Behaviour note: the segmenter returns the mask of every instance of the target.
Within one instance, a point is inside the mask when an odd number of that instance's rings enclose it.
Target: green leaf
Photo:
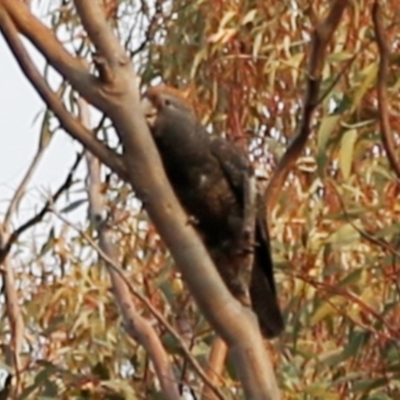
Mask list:
[[[338,51],[327,56],[327,61],[330,62],[342,62],[351,59],[354,55],[351,53],[344,51]]]
[[[39,140],[39,150],[48,147],[51,141],[53,136],[53,132],[50,128],[50,124],[52,113],[48,108],[44,114],[44,115],[41,128],[41,132]]]
[[[320,153],[324,153],[326,150],[327,144],[329,140],[331,134],[333,130],[337,125],[338,122],[341,117],[341,115],[330,115],[323,118],[319,127],[317,135],[318,151]]]
[[[361,72],[363,79],[361,83],[355,92],[352,101],[352,113],[358,108],[360,104],[362,99],[375,80],[377,75],[378,67],[377,63],[374,61]]]
[[[220,21],[219,30],[224,29],[229,23],[229,22],[237,16],[237,12],[235,11],[227,11]]]
[[[344,224],[335,232],[328,237],[325,242],[328,243],[336,245],[342,245],[351,243],[359,240],[360,238],[360,233],[356,230],[354,226],[350,224]]]
[[[374,389],[383,386],[387,385],[387,378],[374,378],[376,379],[372,379],[358,380],[360,381],[354,383],[353,387],[353,391],[357,392],[358,391],[366,391]]]
[[[81,205],[86,203],[87,201],[87,199],[81,199],[74,201],[67,205],[67,206],[60,210],[60,213],[68,213],[80,207]]]
[[[310,320],[310,325],[312,326],[329,316],[336,315],[337,315],[337,311],[334,305],[338,305],[343,304],[344,300],[342,296],[334,296],[330,298],[329,297],[329,301],[324,301],[316,310],[312,316]]]
[[[59,389],[58,385],[54,382],[50,380],[49,380],[44,383],[43,396],[39,397],[40,399],[47,400],[54,400],[58,398],[59,393]],[[53,397],[56,396],[58,397]]]
[[[318,150],[316,160],[317,166],[319,172],[321,175],[328,161],[327,149],[329,141],[331,137],[332,132],[337,125],[339,120],[341,116],[338,114],[334,114],[336,115],[331,115],[323,118],[319,127],[317,135],[317,144]]]
[[[339,165],[344,178],[346,180],[350,177],[351,169],[353,160],[354,148],[357,138],[357,132],[354,128],[350,130],[346,131],[343,135],[340,145],[339,156]]]
[[[304,389],[304,393],[307,394],[311,395],[315,398],[321,400],[336,400],[341,398],[340,395],[331,391],[326,387],[329,384],[314,384],[309,386]]]
[[[263,32],[259,32],[255,37],[254,39],[253,46],[253,50],[252,54],[255,59],[258,56],[263,40],[264,35]]]
[[[47,239],[45,243],[43,245],[40,251],[40,256],[42,256],[48,252],[49,250],[53,248],[55,241],[55,233],[54,228],[51,228]]]
[[[181,346],[177,339],[173,336],[171,334],[167,333],[162,336],[162,342],[169,354],[183,354]]]
[[[359,282],[362,277],[362,274],[364,270],[364,268],[356,268],[356,269],[352,271],[341,280],[338,284],[338,286],[342,287],[357,283]]]

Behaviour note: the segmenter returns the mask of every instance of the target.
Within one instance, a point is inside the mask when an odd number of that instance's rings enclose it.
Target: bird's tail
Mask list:
[[[273,338],[279,335],[284,328],[284,321],[277,297],[275,282],[273,272],[273,266],[269,242],[263,238],[257,228],[256,240],[258,244],[255,250],[253,266],[249,291],[253,310],[258,318],[262,334],[267,338]]]

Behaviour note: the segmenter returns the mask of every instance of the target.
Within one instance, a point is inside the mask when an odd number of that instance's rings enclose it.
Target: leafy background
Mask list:
[[[323,72],[320,104],[314,118],[311,135],[306,150],[288,180],[271,215],[273,252],[280,297],[287,323],[286,333],[269,345],[284,399],[400,399],[400,354],[399,211],[399,182],[388,163],[380,135],[376,90],[378,53],[374,37],[369,0],[356,0],[349,6],[329,48]],[[191,0],[151,1],[103,1],[108,17],[133,60],[144,85],[162,81],[188,91],[199,117],[213,134],[224,135],[247,149],[261,179],[268,179],[296,129],[303,100],[305,75],[312,31],[329,6],[329,1]],[[13,262],[28,335],[25,358],[27,367],[22,376],[25,388],[22,398],[154,399],[162,398],[147,355],[142,348],[125,334],[110,288],[110,283],[93,247],[77,231],[54,215],[49,215],[20,241],[13,252]],[[171,323],[191,347],[193,356],[205,362],[213,333],[196,308],[167,251],[131,190],[106,173],[104,186],[107,206],[120,216],[113,230],[120,247],[120,262],[132,282]],[[38,13],[70,50],[89,59],[92,50],[70,1],[41,2]],[[399,12],[394,1],[382,1],[387,39],[392,51],[388,83],[391,128],[397,144],[400,125]],[[86,215],[85,180],[78,174],[56,209],[88,235],[95,235]],[[178,377],[197,394],[202,382],[190,368],[177,343],[138,300],[137,307],[153,321],[172,358]],[[226,399],[243,398],[232,365],[228,362],[222,381]],[[99,136],[117,146],[112,125],[97,114]],[[41,140],[49,140],[58,127],[51,114],[43,113]],[[76,113],[76,97],[66,84],[62,91],[66,106]],[[10,331],[6,317],[0,320],[0,336],[6,338]],[[44,69],[46,77],[57,80],[51,68]],[[4,356],[0,364],[7,371]]]

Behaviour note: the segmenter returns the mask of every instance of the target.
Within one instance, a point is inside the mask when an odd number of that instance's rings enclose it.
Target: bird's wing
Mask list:
[[[218,161],[225,176],[236,196],[240,204],[244,204],[244,193],[245,181],[252,172],[250,164],[244,152],[234,144],[222,138],[216,138],[211,141],[210,149],[212,154]]]
[[[265,213],[261,212],[260,208],[264,206],[262,196],[256,192],[255,229],[255,244],[254,261],[251,275],[250,290],[250,295],[253,308],[258,316],[261,329],[266,337],[275,337],[284,329],[284,322],[276,294],[276,286],[273,271],[273,261],[271,255],[270,240],[265,219]],[[211,144],[211,152],[217,159],[239,203],[243,205],[245,211],[247,198],[246,193],[247,184],[252,176],[253,172],[247,157],[244,152],[233,144],[221,138],[213,140]]]

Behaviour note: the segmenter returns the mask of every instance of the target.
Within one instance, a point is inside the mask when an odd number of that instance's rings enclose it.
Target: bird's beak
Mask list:
[[[152,103],[147,97],[143,97],[145,98],[142,98],[141,105],[142,111],[150,128],[154,126],[156,118],[157,118],[157,110]]]

